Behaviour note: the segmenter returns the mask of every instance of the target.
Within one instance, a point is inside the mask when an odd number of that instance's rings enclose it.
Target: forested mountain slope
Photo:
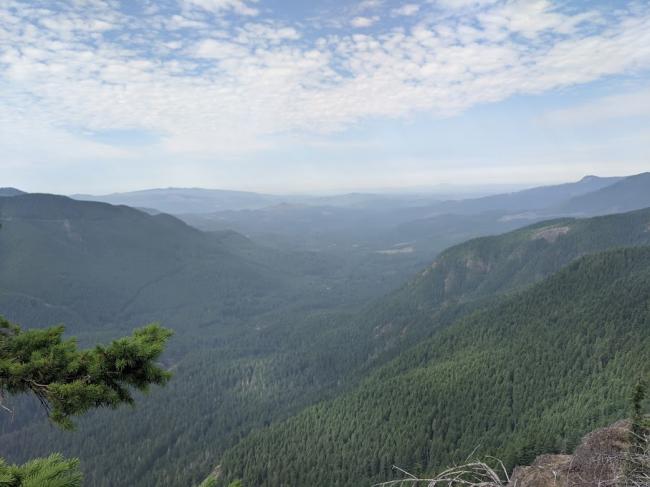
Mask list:
[[[359,319],[357,328],[368,334],[374,329],[374,337],[369,346],[376,352],[388,348],[399,348],[429,335],[442,324],[488,299],[534,283],[550,275],[580,256],[609,249],[650,244],[650,208],[633,212],[585,219],[561,219],[543,222],[501,235],[474,239],[452,247],[441,253],[432,264],[399,289],[365,310],[364,316]]]
[[[616,250],[584,257],[544,281],[461,320],[374,373],[355,391],[312,407],[288,420],[253,434],[219,459],[224,481],[242,477],[244,485],[267,486],[294,485],[333,486],[355,486],[397,477],[393,464],[418,473],[461,461],[478,448],[478,455],[492,454],[504,459],[509,466],[528,463],[540,451],[570,451],[584,432],[625,415],[629,393],[636,380],[650,372],[650,247]]]
[[[579,256],[619,246],[635,246],[650,243],[650,208],[634,212],[584,219],[561,219],[541,222],[503,235],[474,239],[451,248],[441,254],[428,269],[424,270],[410,285],[410,291],[426,300],[431,305],[437,305],[456,300],[466,300],[472,296],[485,295],[503,291],[531,283],[548,275]]]
[[[290,280],[268,268],[259,266],[237,254],[238,247],[198,231],[175,218],[164,214],[152,216],[128,207],[92,202],[81,202],[54,195],[28,194],[0,199],[0,305],[8,318],[19,319],[25,326],[44,325],[64,321],[73,333],[109,328],[116,333],[146,321],[164,319],[166,325],[178,329],[209,321],[215,322],[244,314],[253,314],[269,307],[272,295],[291,285]]]

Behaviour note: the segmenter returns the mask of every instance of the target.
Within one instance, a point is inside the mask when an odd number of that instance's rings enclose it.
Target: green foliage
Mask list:
[[[23,465],[8,465],[0,458],[0,487],[79,487],[82,483],[82,475],[79,469],[79,461],[76,459],[66,459],[57,453],[45,458],[32,460]]]
[[[632,418],[633,424],[640,424],[643,418],[643,403],[646,396],[647,391],[647,387],[645,381],[641,379],[639,379],[635,386],[634,391],[632,395]]]
[[[131,388],[145,392],[151,384],[164,385],[172,375],[155,364],[172,332],[157,325],[150,325],[134,331],[133,336],[116,340],[106,346],[97,346],[91,350],[78,351],[75,339],[63,339],[63,326],[23,331],[20,327],[0,317],[0,400],[9,395],[33,393],[47,410],[53,422],[66,429],[73,428],[71,417],[82,414],[91,409],[107,406],[114,408],[124,403],[133,404]],[[82,478],[78,459],[65,459],[58,453],[45,458],[34,459],[23,465],[8,465],[0,458],[0,487],[76,487],[81,485]]]
[[[647,386],[644,380],[639,379],[636,384],[631,398],[632,410],[630,434],[631,432],[631,449],[633,453],[637,453],[647,447],[647,443],[650,435],[650,419],[644,415],[644,402],[646,398]]]
[[[151,384],[164,385],[171,375],[155,363],[172,332],[154,324],[136,330],[131,337],[115,340],[107,346],[98,346],[90,350],[78,351],[75,339],[62,339],[64,328],[60,326],[56,327],[24,331],[0,317],[0,396],[30,392],[36,395],[49,414],[52,421],[67,429],[73,428],[71,417],[82,414],[91,409],[106,406],[114,408],[124,403],[133,404],[131,388],[145,392]]]
[[[218,482],[215,478],[211,476],[206,479],[202,482],[200,483],[198,487],[216,487]]]
[[[395,464],[417,474],[460,462],[479,446],[477,454],[498,456],[510,466],[528,463],[543,452],[571,451],[584,433],[626,415],[628,406],[625,400],[635,386],[629,370],[644,374],[650,373],[650,247],[615,251],[582,258],[545,281],[455,323],[372,374],[360,387],[333,400],[314,405],[295,417],[249,436],[219,460],[225,478],[240,478],[249,485],[267,487],[283,485],[350,486],[396,478],[391,466]]]
[[[646,384],[643,379],[639,379],[634,388],[631,398],[631,408],[632,412],[629,436],[629,443],[623,463],[622,470],[622,478],[619,484],[623,487],[629,486],[634,487],[647,484],[650,479],[650,416],[643,415],[645,406],[644,402],[646,398]]]
[[[214,477],[210,476],[202,482],[200,483],[198,487],[217,487],[219,483],[218,479]],[[228,487],[242,487],[242,482],[239,480],[235,480],[228,484]]]

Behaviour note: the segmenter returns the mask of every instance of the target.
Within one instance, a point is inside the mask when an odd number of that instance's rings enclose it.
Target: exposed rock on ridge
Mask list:
[[[596,430],[585,436],[573,455],[541,455],[529,466],[515,468],[508,487],[613,487],[621,485],[621,480],[627,456],[630,446],[630,422],[626,420],[616,422],[610,426]]]

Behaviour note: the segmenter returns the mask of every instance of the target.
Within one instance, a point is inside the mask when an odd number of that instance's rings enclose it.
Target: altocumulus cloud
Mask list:
[[[567,10],[565,2],[542,0],[500,1],[427,1],[399,5],[376,1],[366,2],[345,25],[310,18],[283,21],[260,0],[173,0],[134,4],[112,0],[63,0],[55,2],[32,0],[4,0],[0,5],[0,128],[5,140],[14,139],[26,127],[32,127],[31,137],[75,138],[72,131],[137,130],[158,134],[156,140],[167,153],[212,156],[267,148],[275,135],[334,133],[366,119],[396,119],[424,111],[439,117],[451,116],[478,104],[503,100],[515,94],[531,94],[592,81],[611,75],[636,73],[650,68],[650,7],[644,3],[622,3],[615,12],[593,9]],[[85,145],[83,154],[93,153]]]

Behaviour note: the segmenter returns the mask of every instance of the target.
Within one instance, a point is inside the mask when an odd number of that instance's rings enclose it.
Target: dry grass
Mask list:
[[[650,487],[650,433],[644,433],[642,437],[637,435],[634,448],[614,454],[599,454],[590,459],[590,466],[594,469],[586,479],[581,474],[587,472],[571,471],[570,466],[563,484],[569,487]],[[430,478],[419,478],[396,466],[392,467],[404,475],[403,479],[388,481],[376,484],[372,487],[405,487],[409,486],[426,487],[525,487],[527,482],[519,483],[515,486],[510,483],[510,478],[502,462],[497,460],[499,466],[496,470],[485,463],[480,461],[473,461],[447,469]],[[594,472],[613,472],[606,478],[592,478]]]
[[[638,441],[636,451],[629,452],[625,461],[624,475],[620,484],[625,487],[650,487],[650,432],[646,432],[643,436],[637,436]]]
[[[393,465],[393,468],[403,473],[407,478],[397,480],[389,481],[377,484],[373,487],[387,487],[391,486],[396,487],[411,485],[417,486],[436,487],[448,486],[449,487],[503,487],[508,484],[509,478],[506,470],[503,464],[499,461],[500,468],[502,475],[484,462],[475,461],[462,465],[453,467],[443,471],[434,477],[426,479],[421,479]]]

